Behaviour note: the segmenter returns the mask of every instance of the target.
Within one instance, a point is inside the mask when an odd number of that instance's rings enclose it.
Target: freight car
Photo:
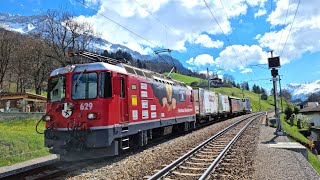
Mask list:
[[[48,86],[48,93],[47,114],[42,118],[46,123],[46,129],[43,133],[45,137],[45,146],[49,148],[51,153],[58,154],[64,159],[69,160],[83,158],[113,156],[118,155],[120,151],[134,147],[147,145],[148,141],[177,131],[188,131],[194,129],[200,122],[216,119],[222,116],[238,115],[245,112],[242,105],[237,104],[238,109],[232,106],[237,99],[226,96],[202,89],[193,89],[183,83],[151,71],[134,67],[122,61],[109,58],[85,52],[74,54],[105,62],[99,62],[69,66],[55,70],[50,74]]]

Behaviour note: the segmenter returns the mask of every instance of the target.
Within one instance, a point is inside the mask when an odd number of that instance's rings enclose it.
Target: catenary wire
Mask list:
[[[286,24],[287,20],[288,12],[290,7],[291,1],[292,0],[288,0],[288,5],[285,18],[284,24]],[[280,45],[280,43],[282,39],[283,34],[283,30],[282,29],[280,37],[277,47],[277,50]]]
[[[119,26],[125,30],[131,33],[145,41],[152,45],[156,47],[161,48],[160,46],[146,39],[140,35],[131,30],[123,25],[122,25],[114,20],[103,14],[99,12],[95,9],[85,4],[86,3],[79,0],[74,0],[77,2],[87,8],[90,9],[98,14],[103,17],[107,19],[113,23]]]
[[[297,8],[296,8],[292,23],[291,24],[288,35],[287,36],[286,40],[283,47],[281,52],[280,55],[281,57],[282,55],[284,50],[287,43],[289,37],[292,30],[293,25],[297,14],[298,8],[299,10],[300,1],[301,0],[299,0],[297,6]]]
[[[203,1],[210,12],[210,13],[215,21],[219,28],[223,34],[228,43],[231,48],[233,52],[236,56],[238,58],[235,58],[239,61],[243,68],[245,68],[244,64],[243,63],[239,58],[239,57],[230,41],[226,34],[223,30],[216,18],[213,13],[206,1],[207,0],[203,0]],[[246,72],[247,77],[249,77],[249,76]],[[251,76],[250,79],[252,79]]]

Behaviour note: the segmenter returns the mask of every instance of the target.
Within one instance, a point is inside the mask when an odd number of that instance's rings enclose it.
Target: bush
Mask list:
[[[284,112],[286,116],[285,119],[288,120],[290,118],[293,113],[293,111],[291,107],[289,106],[287,106]]]
[[[294,114],[299,114],[300,109],[296,106],[294,108]]]

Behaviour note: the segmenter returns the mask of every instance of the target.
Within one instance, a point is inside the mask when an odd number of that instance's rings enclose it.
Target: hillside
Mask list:
[[[230,88],[223,87],[219,88],[210,88],[210,90],[215,92],[218,93],[224,94],[230,96],[241,98],[242,98],[242,90],[234,87]],[[244,97],[250,98],[253,111],[258,111],[259,109],[259,95],[255,93],[250,91],[244,90]],[[190,85],[190,83],[195,81],[199,82],[200,81],[205,81],[202,79],[193,77],[179,74],[174,73],[170,76],[174,79],[185,83],[188,85]],[[268,100],[261,100],[261,109],[264,110],[270,110],[274,109],[274,103],[273,96],[268,96]],[[288,102],[287,101],[283,99],[283,107],[285,110],[285,106],[286,108]],[[280,107],[281,109],[281,106],[279,102]]]
[[[189,85],[193,82],[197,82],[204,81],[203,79],[195,77],[184,75],[176,73],[171,73],[170,77],[173,79],[177,80],[178,81],[184,82],[186,85],[191,86]],[[166,75],[168,75],[168,73],[163,73]]]

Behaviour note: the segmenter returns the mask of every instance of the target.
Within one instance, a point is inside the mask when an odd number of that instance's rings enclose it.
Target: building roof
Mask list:
[[[24,98],[22,97],[29,99],[44,101],[48,100],[47,99],[46,97],[39,95],[26,92],[0,92],[0,100],[9,99],[15,99]]]
[[[300,113],[307,113],[316,112],[320,112],[320,107],[318,103],[316,102],[309,102],[304,108],[300,110]]]

